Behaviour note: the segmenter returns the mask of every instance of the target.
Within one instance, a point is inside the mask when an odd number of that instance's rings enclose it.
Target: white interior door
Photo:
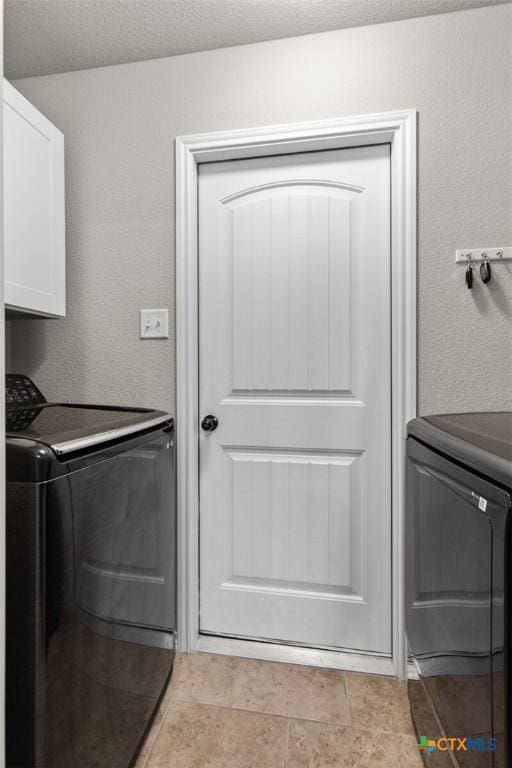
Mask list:
[[[199,264],[200,382],[199,419],[213,413],[219,421],[216,431],[200,431],[200,631],[208,633],[390,654],[391,650],[391,447],[390,268],[390,145],[364,147],[206,164],[199,167]]]

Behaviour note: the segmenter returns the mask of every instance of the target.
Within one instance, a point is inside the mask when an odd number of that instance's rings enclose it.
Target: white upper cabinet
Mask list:
[[[64,199],[64,135],[11,85],[4,80],[4,248],[5,300],[6,308],[20,312],[56,317],[65,315],[65,222]]]

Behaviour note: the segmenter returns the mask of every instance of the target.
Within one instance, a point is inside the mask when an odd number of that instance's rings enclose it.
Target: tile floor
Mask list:
[[[390,678],[199,653],[177,656],[172,680],[135,768],[389,768],[422,768],[410,718],[405,686]]]

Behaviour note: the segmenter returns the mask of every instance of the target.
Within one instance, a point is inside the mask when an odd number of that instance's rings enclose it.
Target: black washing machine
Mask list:
[[[428,766],[480,766],[487,768],[507,768],[512,765],[511,664],[512,660],[511,619],[512,584],[510,527],[512,492],[512,412],[457,414],[419,418],[408,424],[406,486],[406,623],[408,646],[420,679],[408,682],[412,715],[418,737],[423,739],[422,757]],[[463,747],[460,741],[446,742],[450,739],[467,739]]]
[[[167,413],[145,409],[48,403],[32,381],[23,375],[8,375],[6,385],[7,446],[6,565],[6,743],[8,768],[124,768],[133,764],[172,671],[176,619],[176,524],[173,420]]]

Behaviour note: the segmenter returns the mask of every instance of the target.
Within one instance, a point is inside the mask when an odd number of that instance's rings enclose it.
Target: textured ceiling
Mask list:
[[[16,78],[123,63],[349,27],[365,25],[502,3],[511,0],[5,0],[5,71],[8,78]]]

